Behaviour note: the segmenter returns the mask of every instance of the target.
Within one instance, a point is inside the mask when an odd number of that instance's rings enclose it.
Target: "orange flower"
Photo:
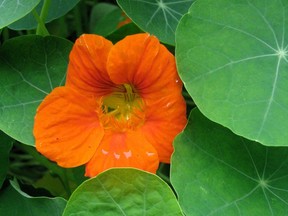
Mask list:
[[[86,164],[86,176],[92,177],[105,170],[114,167],[133,167],[155,173],[160,162],[169,163],[173,148],[172,143],[175,136],[182,130],[186,123],[186,107],[185,102],[181,94],[182,84],[177,74],[174,57],[164,46],[160,44],[156,37],[145,33],[128,36],[114,45],[109,41],[100,36],[86,34],[81,36],[76,42],[70,54],[70,61],[68,67],[67,78],[65,86],[54,89],[43,101],[40,105],[35,116],[34,133],[37,150],[51,160],[56,162],[63,167],[74,167]]]

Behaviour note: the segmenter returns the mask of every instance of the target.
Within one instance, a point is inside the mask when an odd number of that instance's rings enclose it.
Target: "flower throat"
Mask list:
[[[104,128],[109,129],[114,129],[119,131],[125,131],[128,129],[135,129],[142,124],[144,120],[143,101],[140,96],[136,91],[132,85],[128,84],[124,84],[116,87],[114,91],[110,94],[104,97],[103,96],[102,111],[103,115],[101,119],[102,125],[103,123]]]

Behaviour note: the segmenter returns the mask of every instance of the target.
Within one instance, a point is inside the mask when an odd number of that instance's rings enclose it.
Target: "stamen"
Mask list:
[[[102,114],[100,118],[101,122],[105,129],[114,129],[118,131],[124,131],[128,129],[133,129],[139,127],[144,122],[145,116],[143,109],[144,105],[141,98],[130,84],[125,84],[116,87],[113,93],[107,96],[103,97],[102,104]]]

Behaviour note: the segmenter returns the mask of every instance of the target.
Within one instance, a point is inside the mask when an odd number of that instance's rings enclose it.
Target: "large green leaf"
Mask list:
[[[175,141],[175,151],[172,157],[171,178],[172,183],[178,195],[180,205],[186,215],[246,215],[277,215],[281,216],[288,215],[288,148],[282,147],[266,147],[258,143],[250,141],[234,134],[228,129],[209,120],[200,113],[198,109],[194,109],[190,116],[189,123],[183,133],[178,136]]]
[[[0,29],[19,19],[23,17],[27,14],[32,11],[32,9],[41,1],[39,0],[20,1],[18,0],[0,0]]]
[[[49,7],[48,13],[45,21],[46,23],[58,18],[64,15],[74,7],[80,0],[51,0]],[[9,28],[15,30],[28,30],[35,29],[37,26],[37,22],[32,12],[16,22],[12,23],[14,24],[9,25]],[[40,4],[36,7],[36,10],[40,15],[44,0],[41,0]]]
[[[288,135],[287,131],[288,125],[288,32],[287,24],[288,10],[288,1],[274,0],[255,0],[251,1],[241,0],[201,0],[192,5],[188,14],[183,17],[176,32],[176,54],[178,69],[188,91],[201,111],[209,118],[229,128],[235,133],[259,142],[265,145],[278,146],[287,146]]]
[[[163,42],[168,44],[175,45],[175,31],[180,19],[184,13],[187,13],[188,9],[194,0],[116,0],[120,6],[125,12],[139,27],[145,31],[155,35]]]
[[[54,88],[64,83],[69,53],[72,47],[72,43],[67,40],[55,37],[23,36],[8,41],[0,48],[0,129],[15,139],[29,145],[34,145],[34,139],[32,135],[34,116],[38,105],[49,92]]]
[[[114,216],[121,215],[129,215],[133,216],[142,215],[169,215],[173,216],[182,215],[181,211],[175,196],[169,186],[165,182],[155,175],[142,171],[134,169],[112,169],[100,174],[95,178],[93,178],[88,180],[78,187],[69,200],[62,216],[67,216],[72,214],[85,216],[100,215]]]
[[[9,154],[12,147],[12,139],[8,136],[5,134],[0,130],[0,188],[1,188],[4,181],[5,180],[8,169],[9,163]]]
[[[0,211],[1,215],[10,216],[50,216],[61,216],[66,204],[66,200],[60,198],[36,197],[32,197],[23,192],[15,182],[11,182],[11,185],[0,192]]]

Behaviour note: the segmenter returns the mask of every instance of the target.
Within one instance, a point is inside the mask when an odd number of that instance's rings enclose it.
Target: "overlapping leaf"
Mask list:
[[[64,15],[76,5],[80,0],[51,0],[51,1],[49,5],[47,17],[46,16],[45,22],[49,22],[60,17]],[[9,25],[9,28],[15,30],[28,30],[35,29],[37,26],[37,22],[32,12],[16,22],[12,23],[14,24]],[[44,0],[41,0],[40,4],[39,4],[35,9],[40,16]]]
[[[186,215],[252,215],[288,215],[288,148],[282,147],[266,147],[258,143],[250,141],[234,134],[228,129],[209,120],[200,113],[198,109],[192,111],[186,130],[175,139],[175,150],[172,159],[171,181],[178,195],[180,205]]]
[[[22,191],[19,187],[15,182],[11,182],[11,185],[4,189],[0,194],[0,211],[1,215],[5,215],[10,216],[14,215],[29,216],[35,215],[48,216],[61,216],[66,204],[66,200],[60,197],[56,198],[40,197],[32,197]]]
[[[33,145],[34,141],[32,134],[34,118],[37,107],[46,95],[54,88],[64,83],[69,53],[72,47],[72,43],[64,39],[54,37],[24,36],[7,41],[0,49],[0,129],[10,136],[23,143]]]
[[[209,118],[229,128],[236,133],[250,139],[258,141],[265,145],[274,146],[287,146],[288,135],[287,131],[288,125],[288,32],[287,24],[288,10],[288,2],[279,0],[264,1],[260,0],[249,1],[243,0],[203,0],[195,2],[191,7],[189,14],[185,15],[180,23],[176,33],[176,55],[179,72],[188,91],[202,112]]]
[[[175,34],[176,28],[183,14],[187,12],[190,6],[194,0],[116,0],[120,6],[126,13],[139,27],[145,31],[155,35],[163,42],[168,44],[175,45]]]
[[[106,3],[99,3],[94,6],[91,13],[90,24],[90,32],[96,34],[104,36],[106,36],[110,34],[116,30],[118,25],[124,18],[121,14],[122,12],[120,8],[115,5],[110,4]]]
[[[69,200],[62,216],[67,216],[72,214],[85,216],[100,215],[107,216],[111,215],[115,216],[120,215],[168,215],[175,216],[182,215],[181,211],[175,196],[169,186],[157,176],[146,172],[134,169],[111,169],[85,182],[76,189]]]
[[[34,7],[36,7],[40,0],[31,0],[27,1],[13,0],[0,0],[0,29],[10,24],[23,17],[30,12],[31,12]]]

